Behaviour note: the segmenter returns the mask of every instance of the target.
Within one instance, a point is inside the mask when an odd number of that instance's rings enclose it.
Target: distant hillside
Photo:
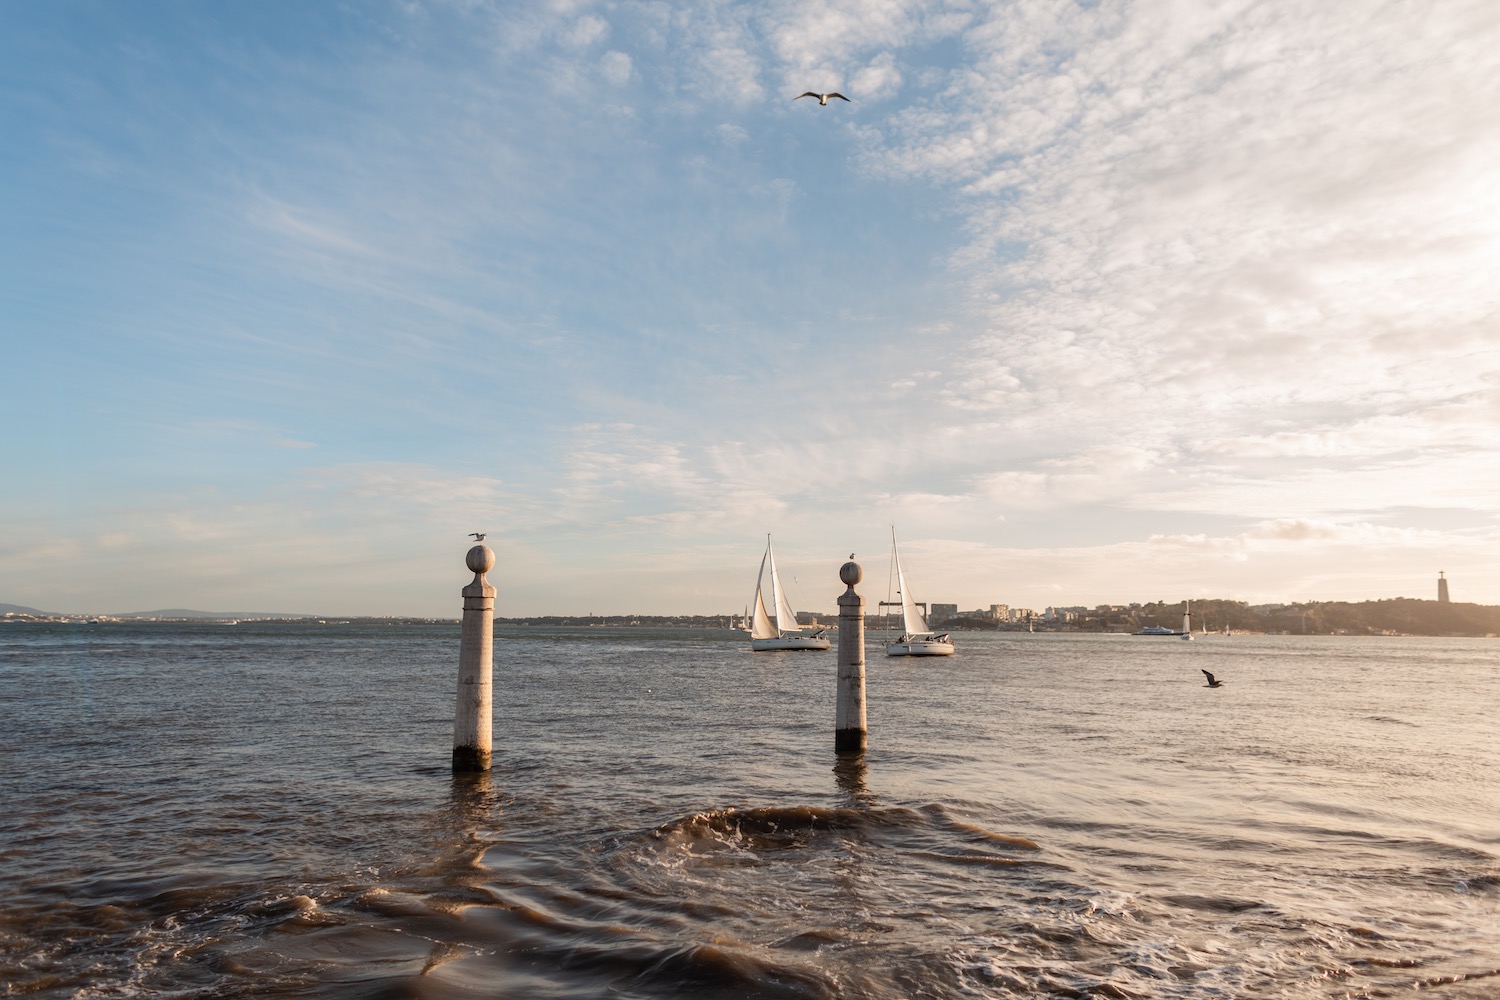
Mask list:
[[[53,613],[38,610],[38,609],[10,604],[0,603],[0,614],[7,614],[5,613],[39,616],[48,616]]]
[[[1313,602],[1252,607],[1241,601],[1195,598],[1191,602],[1194,629],[1301,634],[1386,634],[1476,636],[1500,635],[1500,607],[1403,598],[1361,602]],[[1180,628],[1183,608],[1182,602],[1155,602],[1130,608],[1116,608],[1105,614],[1084,613],[1076,626],[1081,630],[1134,631],[1149,624]]]
[[[1354,603],[1335,602],[1295,605],[1280,609],[1267,616],[1268,622],[1286,633],[1318,633],[1341,632],[1356,634],[1386,632],[1420,635],[1500,635],[1500,607],[1403,598]]]
[[[317,614],[280,612],[215,611],[175,608],[166,609],[106,614],[102,617],[117,619],[225,620],[229,619],[248,620],[318,618]],[[46,611],[19,605],[0,603],[0,615],[9,614],[42,618],[59,618],[78,619],[95,616],[95,613],[83,614],[76,613],[68,614]]]

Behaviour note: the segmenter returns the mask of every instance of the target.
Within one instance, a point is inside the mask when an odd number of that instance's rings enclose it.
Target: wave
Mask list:
[[[797,805],[793,806],[769,806],[744,809],[733,807],[692,814],[663,824],[652,831],[652,836],[670,847],[691,851],[722,846],[760,850],[781,850],[811,846],[822,834],[846,834],[866,831],[880,821],[873,813],[853,808],[837,808]]]

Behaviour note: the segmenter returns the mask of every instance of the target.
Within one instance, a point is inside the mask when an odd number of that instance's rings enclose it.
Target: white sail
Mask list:
[[[917,608],[915,602],[908,589],[900,562],[896,542],[894,528],[892,528],[893,550],[893,560],[896,574],[897,586],[902,609],[904,632],[909,635],[928,634],[930,630],[923,616]]]
[[[791,607],[785,589],[780,582],[769,537],[766,557],[769,561],[770,568],[773,611],[777,629],[782,632],[798,631],[799,627],[795,613]]]
[[[769,539],[768,548],[763,558],[758,578],[754,601],[754,609],[750,624],[750,631],[752,639],[776,638],[780,633],[768,614],[762,594],[767,560],[770,556]],[[774,564],[773,566],[773,582],[774,580]]]

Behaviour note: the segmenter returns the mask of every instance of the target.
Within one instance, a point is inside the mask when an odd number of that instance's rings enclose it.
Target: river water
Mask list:
[[[449,774],[458,625],[355,623],[0,625],[0,979],[7,997],[601,998],[1348,997],[1500,995],[1500,643],[1482,639],[1207,636],[1193,642],[1118,635],[958,634],[959,655],[946,659],[868,658],[869,753],[843,761],[833,754],[836,653],[750,654],[745,636],[725,630],[503,629],[496,636],[495,768],[487,778],[456,780]],[[1203,667],[1226,683],[1205,688]]]

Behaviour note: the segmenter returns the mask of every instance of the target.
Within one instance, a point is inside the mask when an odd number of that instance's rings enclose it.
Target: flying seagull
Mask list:
[[[1206,676],[1207,682],[1206,687],[1215,688],[1222,686],[1222,681],[1216,680],[1213,674],[1205,669],[1200,668],[1201,672]]]
[[[485,540],[486,534],[484,533],[470,533],[470,537],[474,538],[476,542]]]
[[[822,94],[811,92],[806,92],[793,99],[795,100],[807,97],[812,97],[817,98],[821,106],[827,106],[829,98],[837,98],[848,102],[851,100],[841,94],[835,92]]]

